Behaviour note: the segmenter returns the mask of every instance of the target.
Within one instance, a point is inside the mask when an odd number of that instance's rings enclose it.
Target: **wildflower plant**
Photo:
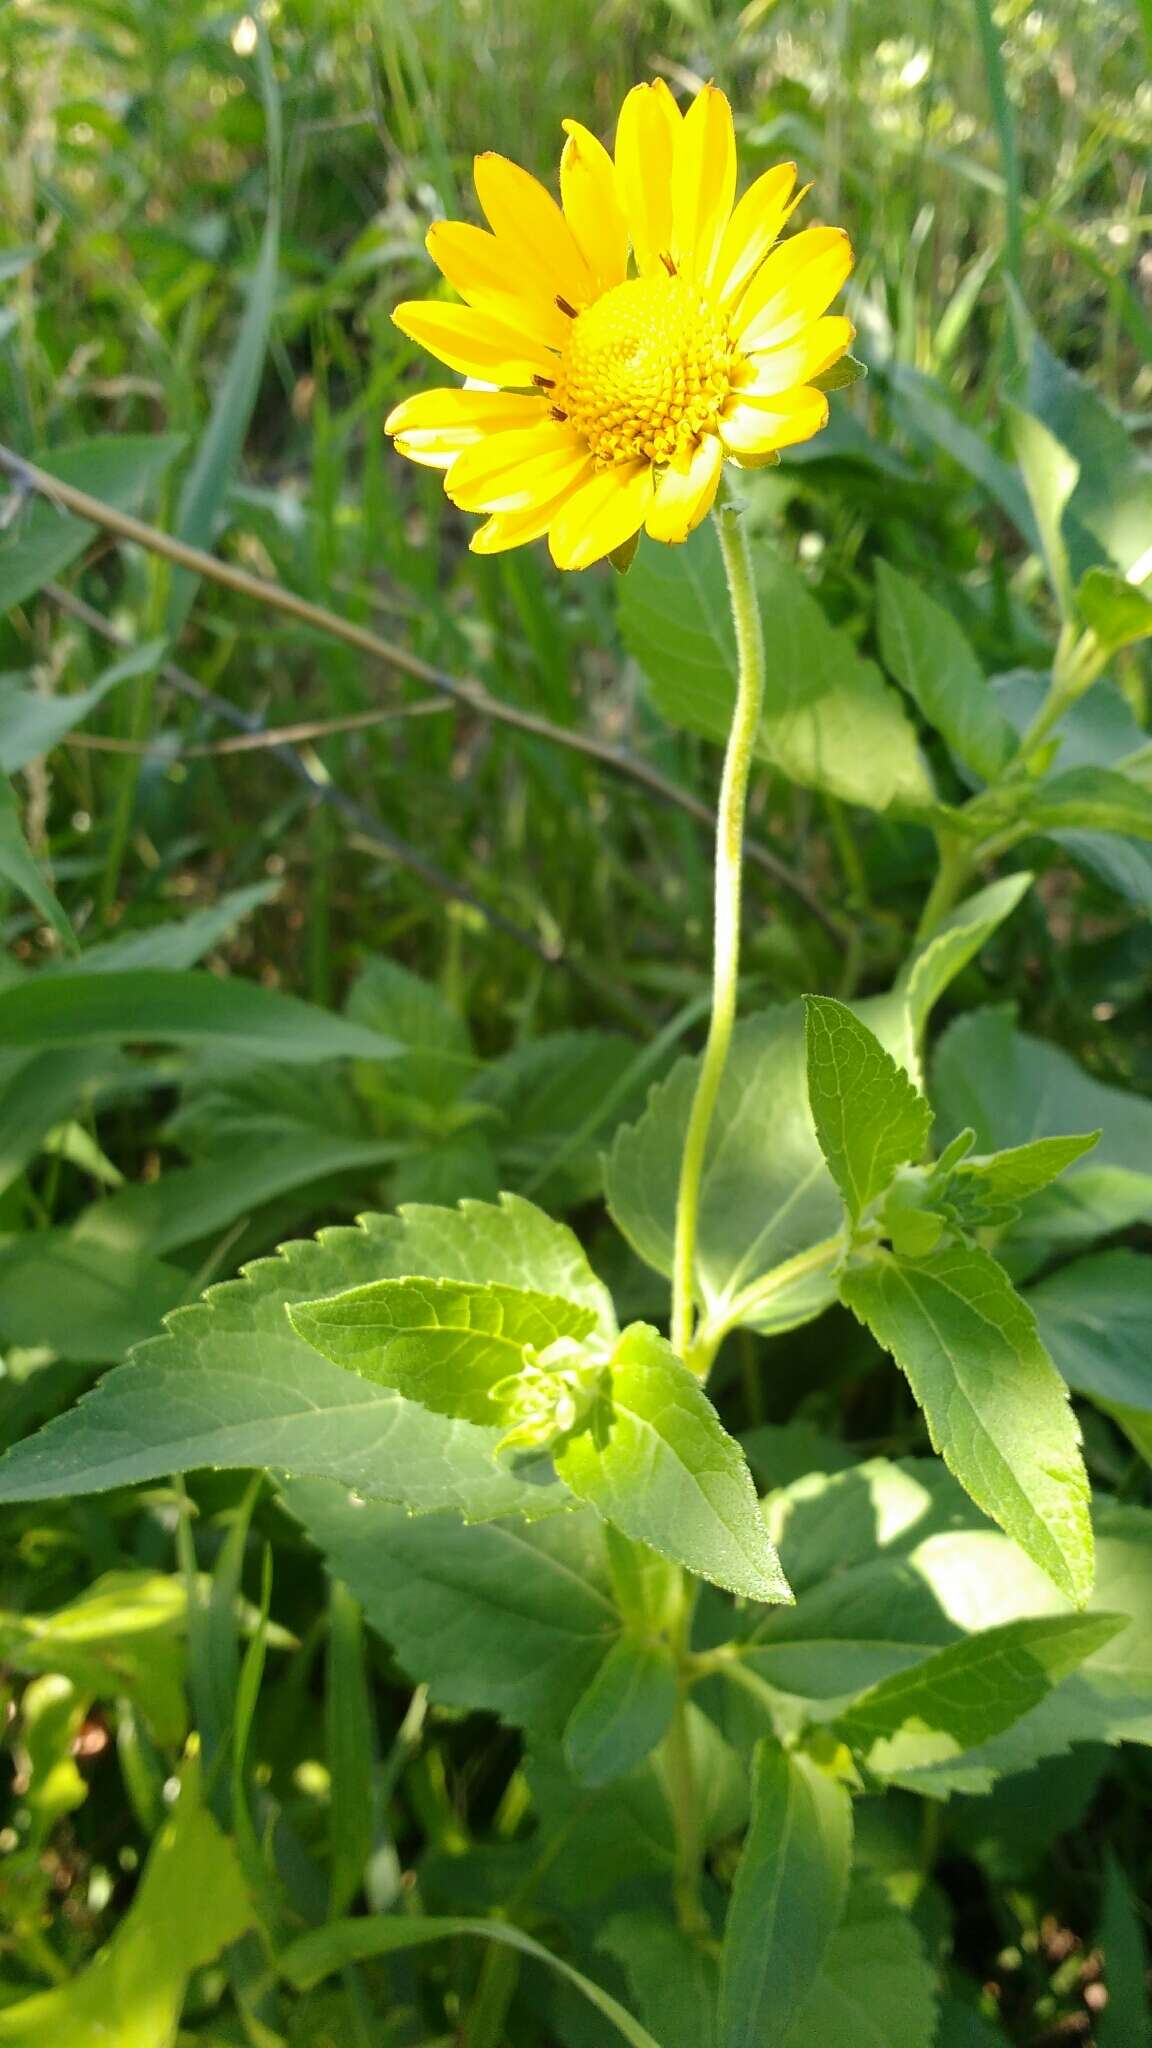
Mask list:
[[[850,320],[834,308],[852,267],[849,239],[838,226],[789,227],[803,198],[791,163],[765,170],[740,197],[729,101],[708,84],[683,108],[660,81],[628,93],[611,152],[579,121],[566,121],[559,198],[501,155],[476,160],[476,193],[489,227],[437,221],[427,248],[457,295],[400,304],[395,323],[464,381],[402,397],[386,421],[399,454],[439,472],[479,554],[541,541],[564,572],[612,561],[672,635],[666,688],[689,726],[724,742],[716,812],[712,989],[704,1047],[674,1063],[603,1161],[608,1210],[632,1254],[668,1283],[664,1314],[624,1321],[573,1230],[520,1192],[448,1206],[414,1203],[286,1246],[188,1308],[75,1409],[9,1455],[0,1482],[10,1500],[123,1484],[207,1465],[271,1468],[287,1503],[445,1701],[521,1717],[540,1737],[542,1858],[492,1913],[344,1917],[286,1943],[278,1967],[297,1987],[405,1945],[471,1933],[556,1969],[634,2048],[838,2048],[876,2003],[875,2040],[929,2048],[936,2025],[932,1977],[915,1930],[855,1835],[855,1815],[893,1791],[941,1800],[1079,1741],[1114,1742],[1152,1711],[1129,1666],[1107,1660],[1121,1633],[1129,1528],[1103,1519],[1104,1592],[1096,1587],[1091,1502],[1077,1419],[1028,1297],[1028,1240],[1010,1238],[1021,1213],[1091,1154],[1098,1126],[988,1140],[980,1085],[967,1070],[945,1114],[928,1099],[924,1046],[932,1009],[1027,894],[1026,870],[977,885],[984,867],[1042,829],[1152,836],[1146,783],[1116,767],[1058,767],[1053,737],[1128,633],[1147,630],[1145,597],[1122,565],[1071,576],[1040,428],[1020,416],[1020,462],[1062,622],[1050,688],[1013,726],[948,619],[894,570],[881,587],[880,637],[889,669],[962,764],[969,794],[941,796],[898,701],[850,649],[847,748],[882,753],[893,807],[933,838],[940,860],[912,949],[886,990],[848,1001],[822,994],[738,1016],[747,792],[758,760],[840,798],[814,757],[846,742],[806,706],[788,722],[773,695],[771,547],[752,548],[741,477],[824,430],[832,393],[855,378]],[[709,1390],[727,1338],[799,1330],[839,1303],[904,1373],[937,1459],[865,1465],[774,1489],[767,1502]],[[572,1921],[580,1968],[529,1932],[550,1863],[605,1789],[659,1846],[607,1928]],[[403,1050],[352,1018],[330,1040],[336,1053],[385,1065]],[[545,1587],[530,1625],[500,1618],[502,1576],[524,1572]],[[800,597],[787,616],[819,671],[827,650]],[[611,1953],[643,2022],[599,1981],[599,1953]],[[660,698],[659,657],[639,624],[637,650]],[[481,1627],[467,1609],[481,1583],[497,1622]],[[668,568],[693,548],[691,590]]]

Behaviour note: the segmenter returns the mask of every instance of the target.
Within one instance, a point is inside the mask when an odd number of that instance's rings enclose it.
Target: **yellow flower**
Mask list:
[[[629,543],[643,529],[659,542],[683,542],[712,506],[725,457],[747,467],[774,461],[779,449],[811,438],[827,421],[827,398],[813,382],[845,353],[854,334],[849,320],[825,313],[852,268],[849,238],[837,228],[812,227],[774,247],[796,203],[794,164],[779,165],[759,176],[735,207],[736,153],[731,110],[723,92],[706,85],[683,115],[663,81],[634,87],[619,112],[614,159],[587,129],[568,119],[560,172],[562,210],[536,178],[498,154],[476,158],[475,187],[492,232],[458,222],[436,222],[426,240],[437,266],[466,303],[407,302],[392,314],[401,330],[480,387],[426,391],[399,404],[385,424],[403,455],[445,471],[445,492],[460,508],[489,515],[472,537],[471,548],[489,554],[546,535],[559,567],[581,569]]]

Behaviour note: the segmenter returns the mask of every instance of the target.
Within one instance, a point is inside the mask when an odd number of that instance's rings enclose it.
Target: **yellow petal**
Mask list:
[[[470,390],[458,387],[441,387],[414,393],[395,406],[385,420],[385,431],[394,434],[416,429],[441,429],[481,432],[528,425],[546,417],[548,402],[544,396],[498,391]]]
[[[813,321],[787,346],[756,353],[749,359],[753,374],[739,385],[739,399],[757,401],[763,398],[774,403],[779,394],[794,387],[804,385],[839,359],[851,345],[855,332],[852,322],[840,316],[831,316]]]
[[[481,554],[497,553],[535,540],[546,532],[568,494],[562,493],[541,506],[521,511],[493,514],[473,534],[469,543],[471,551]]]
[[[431,468],[446,469],[466,447],[493,433],[533,424],[547,417],[547,402],[541,397],[498,392],[479,392],[448,388],[416,393],[396,406],[385,420],[385,431],[395,436],[396,450],[409,459]]]
[[[791,338],[806,322],[824,313],[850,273],[853,259],[850,242],[842,230],[822,227],[805,230],[778,247],[768,257],[746,291],[733,324],[739,346],[746,352],[778,345]]]
[[[789,162],[771,168],[756,179],[739,201],[725,231],[716,263],[713,283],[716,297],[725,305],[737,296],[769,251],[789,217],[811,187],[793,192],[797,167]]]
[[[578,310],[596,296],[591,274],[559,206],[541,183],[522,168],[496,153],[488,152],[475,158],[474,175],[477,193],[489,224],[515,260],[521,264],[538,290],[554,300],[558,295]]]
[[[650,463],[643,461],[597,471],[565,500],[549,530],[549,546],[554,561],[561,569],[582,569],[603,558],[633,536],[644,523],[652,499],[654,478]]]
[[[591,458],[586,444],[564,424],[548,421],[532,428],[493,435],[463,451],[445,479],[446,494],[464,510],[507,513],[532,508],[570,487],[585,469],[591,470]]]
[[[783,395],[770,410],[766,405],[731,402],[720,424],[720,431],[726,451],[740,458],[762,455],[809,439],[823,428],[828,419],[828,401],[825,394],[815,389],[799,389]]]
[[[451,368],[494,384],[529,385],[537,373],[554,380],[558,361],[554,352],[482,310],[433,301],[404,302],[393,310],[392,319],[399,329]]]
[[[697,95],[682,122],[675,146],[672,186],[673,239],[671,249],[678,266],[704,281],[710,279],[732,208],[736,179],[736,147],[731,110],[725,95],[713,85],[706,85]]]
[[[667,543],[682,543],[711,509],[721,475],[724,451],[721,442],[713,435],[707,435],[686,464],[669,466],[656,483],[654,498],[645,522],[646,532],[655,540]]]
[[[627,274],[628,230],[617,196],[615,171],[611,157],[599,140],[577,121],[566,119],[562,124],[567,136],[561,159],[560,180],[563,209],[577,243],[598,287],[603,291],[623,281]]]
[[[644,276],[662,270],[661,254],[672,251],[672,178],[676,141],[683,120],[671,92],[662,80],[632,88],[621,107],[616,134],[615,162],[618,197],[628,225],[637,270]]]
[[[491,234],[465,223],[442,221],[432,224],[425,243],[440,271],[469,304],[476,306],[551,347],[563,349],[572,323],[557,307],[554,294],[541,293],[512,253]]]

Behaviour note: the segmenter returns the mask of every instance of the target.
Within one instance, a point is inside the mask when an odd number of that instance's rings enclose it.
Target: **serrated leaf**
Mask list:
[[[869,1029],[844,1005],[831,998],[806,997],[806,1045],[809,1100],[820,1146],[854,1223],[890,1184],[899,1165],[922,1157],[933,1115],[927,1102]]]
[[[1092,1588],[1092,1539],[1088,1511],[1089,1489],[1079,1449],[1079,1432],[1062,1382],[1043,1347],[1031,1312],[996,1262],[977,1246],[957,1245],[912,1262],[882,1255],[843,1274],[840,1295],[902,1367],[926,1419],[933,1446],[979,1506],[1004,1528],[1071,1599],[1082,1604]]]
[[[560,1338],[583,1339],[596,1327],[592,1311],[557,1297],[493,1283],[422,1279],[379,1280],[329,1298],[294,1304],[289,1313],[293,1327],[328,1360],[377,1384],[387,1386],[434,1412],[483,1426],[500,1414],[492,1389],[522,1371],[526,1346],[543,1352]]]
[[[908,1671],[890,1676],[862,1695],[837,1723],[838,1732],[876,1777],[906,1783],[917,1771],[975,1748],[1012,1726],[1041,1701],[1053,1686],[1125,1627],[1125,1616],[1093,1614],[1042,1617],[995,1626],[941,1649]]]
[[[925,1957],[917,1931],[908,1916],[892,1903],[875,1880],[860,1876],[854,1881],[844,1916],[829,1945],[820,1979],[782,2047],[786,2048],[932,2048],[936,2025],[936,1976]]]
[[[359,1228],[326,1230],[318,1239],[291,1243],[173,1317],[167,1334],[146,1345],[71,1411],[12,1450],[0,1465],[0,1499],[40,1499],[94,1491],[198,1468],[266,1467],[341,1480],[370,1496],[395,1500],[417,1513],[453,1507],[473,1519],[516,1512],[542,1514],[570,1501],[563,1487],[517,1478],[494,1462],[500,1431],[451,1422],[329,1364],[293,1331],[285,1307],[386,1275],[403,1278],[414,1267],[467,1282],[531,1273],[593,1309],[607,1338],[613,1333],[610,1307],[572,1232],[518,1198],[506,1197],[499,1208],[465,1202],[458,1210],[410,1209],[396,1217],[366,1217]]]
[[[955,755],[986,781],[994,780],[1015,750],[1016,737],[964,633],[950,613],[906,577],[882,560],[877,563],[878,628],[881,654],[887,668],[905,688],[929,723],[941,734]]]
[[[758,564],[759,595],[772,651],[771,678],[756,746],[757,756],[799,783],[874,809],[923,808],[932,802],[931,781],[899,699],[884,682],[874,664],[859,656],[851,639],[829,623],[796,568],[777,557]],[[707,521],[682,548],[643,547],[621,591],[621,626],[627,646],[647,675],[657,707],[669,721],[722,743],[727,738],[735,697],[735,645],[719,543]]]
[[[677,1702],[676,1664],[667,1642],[624,1634],[612,1648],[570,1715],[564,1734],[565,1753],[572,1772],[584,1783],[596,1787],[624,1776],[644,1760],[665,1736]]]
[[[455,1514],[438,1513],[414,1519],[402,1508],[360,1498],[329,1482],[296,1479],[282,1484],[283,1503],[323,1554],[330,1571],[348,1586],[413,1681],[427,1683],[434,1701],[454,1708],[495,1713],[508,1724],[558,1738],[621,1634],[605,1557],[603,1525],[591,1510],[559,1515],[529,1526],[518,1520],[466,1524]]]
[[[734,1881],[721,1954],[719,2048],[779,2048],[812,1991],[845,1903],[852,1858],[852,1816],[849,1792],[800,1753],[788,1753],[773,1742],[761,1742],[753,1760],[751,1821]]]
[[[566,1439],[554,1457],[557,1471],[567,1486],[625,1534],[733,1592],[769,1602],[791,1598],[762,1519],[752,1478],[738,1444],[727,1433],[698,1381],[655,1330],[638,1323],[623,1333],[602,1378],[601,1388],[584,1425]]]

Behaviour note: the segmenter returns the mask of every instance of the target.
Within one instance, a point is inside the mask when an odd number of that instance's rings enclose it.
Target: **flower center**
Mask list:
[[[696,285],[678,276],[632,279],[614,287],[574,319],[554,399],[588,443],[598,462],[605,466],[642,457],[660,464],[690,452],[704,432],[717,428],[719,409],[728,394],[737,351],[723,319]]]

